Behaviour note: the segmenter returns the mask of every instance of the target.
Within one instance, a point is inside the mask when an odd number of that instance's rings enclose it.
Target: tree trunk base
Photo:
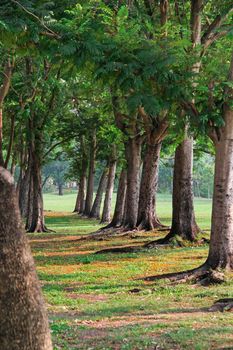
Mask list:
[[[137,224],[137,229],[140,231],[149,231],[162,229],[166,229],[166,226],[161,223],[159,219],[155,219],[157,220],[153,220],[153,222],[145,220],[144,220]]]
[[[160,275],[151,276],[143,278],[143,280],[148,281],[154,281],[163,279],[167,279],[174,283],[183,283],[188,282],[197,283],[201,285],[207,286],[211,284],[219,284],[224,282],[225,281],[225,277],[223,272],[219,272],[216,268],[216,270],[211,269],[211,267],[206,263],[199,267],[194,269],[176,273],[171,273]]]
[[[159,239],[158,239],[145,244],[144,247],[144,248],[151,249],[155,248],[160,245],[169,245],[175,247],[185,247],[191,244],[191,243],[202,244],[208,244],[210,241],[204,237],[196,237],[196,239],[192,241],[187,238],[182,237],[181,235],[177,235],[170,232],[163,238]]]
[[[118,227],[110,227],[106,226],[106,227],[99,230],[89,235],[87,238],[97,240],[97,241],[100,240],[110,239],[116,237],[123,237],[128,236],[131,238],[133,238],[132,234],[138,231],[136,230],[130,230],[130,231],[125,227],[120,226]]]
[[[49,229],[44,225],[43,226],[39,226],[27,229],[27,231],[25,232],[30,233],[55,233],[56,231]]]

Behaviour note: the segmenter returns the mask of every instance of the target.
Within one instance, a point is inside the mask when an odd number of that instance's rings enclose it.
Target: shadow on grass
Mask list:
[[[111,256],[107,255],[97,255],[93,254],[81,255],[76,254],[66,255],[47,256],[39,255],[34,257],[34,261],[35,260],[37,265],[41,266],[62,265],[62,266],[66,265],[85,264],[89,264],[97,262],[103,262],[118,261],[121,259],[134,259],[138,258],[138,255],[134,253],[130,253],[130,254],[119,255],[115,256],[115,255]]]

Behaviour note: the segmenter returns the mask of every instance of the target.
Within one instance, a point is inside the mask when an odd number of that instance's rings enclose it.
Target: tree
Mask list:
[[[1,286],[0,299],[1,315],[0,320],[1,332],[0,337],[1,349],[5,350],[10,349],[15,350],[19,350],[23,349],[28,350],[34,349],[47,350],[52,350],[52,347],[47,317],[44,303],[32,256],[21,222],[17,201],[13,180],[9,173],[0,166],[0,233],[1,237],[0,260],[0,274]]]
[[[112,198],[114,187],[115,175],[116,171],[117,159],[116,151],[116,147],[117,146],[113,145],[111,154],[109,158],[108,170],[108,174],[107,181],[105,198],[104,203],[103,211],[102,215],[101,222],[110,222],[111,220],[111,210]]]
[[[222,117],[224,122],[223,126],[216,129],[212,128],[210,131],[210,136],[214,143],[216,153],[215,166],[214,188],[212,214],[211,231],[211,235],[209,253],[206,264],[209,267],[213,269],[233,269],[233,252],[232,248],[233,236],[233,229],[232,225],[233,219],[232,207],[233,201],[232,178],[233,178],[233,130],[232,124],[233,116],[232,100],[233,96],[233,51],[230,66],[228,77],[228,83],[226,86],[224,93],[224,101],[222,111]]]

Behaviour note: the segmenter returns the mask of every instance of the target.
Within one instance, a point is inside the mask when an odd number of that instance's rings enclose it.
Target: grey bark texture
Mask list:
[[[90,215],[91,218],[101,219],[100,218],[101,207],[104,191],[105,193],[107,182],[108,168],[106,167],[105,167],[100,178],[100,179],[96,195],[92,208]]]
[[[186,137],[184,141],[176,148],[175,156],[174,171],[173,180],[172,219],[172,226],[170,231],[169,236],[180,235],[184,240],[194,241],[197,235],[200,230],[196,222],[195,217],[193,199],[193,182],[192,178],[193,160],[193,142],[192,138]]]
[[[107,183],[105,197],[103,211],[102,215],[101,220],[102,223],[111,221],[111,215],[112,201],[112,197],[114,188],[114,184],[116,169],[116,159],[112,159],[109,166],[108,173]]]
[[[13,180],[10,174],[4,169],[0,167],[0,254],[0,308],[1,312],[0,319],[0,346],[1,350],[52,350],[52,347],[47,315],[38,279],[35,270],[34,262],[31,253],[26,236],[22,227],[20,215]]]

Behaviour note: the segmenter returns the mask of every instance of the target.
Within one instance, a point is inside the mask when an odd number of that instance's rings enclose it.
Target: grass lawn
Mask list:
[[[66,194],[63,196],[59,196],[55,193],[53,194],[44,194],[45,204],[45,209],[60,212],[71,212],[73,211],[76,199],[76,193]],[[212,201],[209,199],[200,199],[195,198],[194,205],[195,203],[195,210],[198,223],[202,229],[207,229],[210,227],[211,211],[211,205]],[[170,225],[171,221],[172,206],[171,201],[171,195],[163,195],[159,194],[157,200],[157,208],[158,214],[161,220],[165,224]],[[113,198],[113,204],[116,198],[115,192]]]
[[[45,209],[57,211],[47,213],[46,221],[48,226],[56,231],[56,233],[44,234],[30,234],[29,237],[49,311],[49,315],[55,350],[72,350],[76,349],[95,350],[134,350],[138,349],[163,350],[185,349],[189,350],[220,349],[233,349],[233,313],[208,312],[207,310],[218,298],[233,297],[233,284],[229,275],[229,281],[221,285],[207,287],[188,284],[174,285],[167,281],[145,282],[141,277],[192,268],[199,265],[205,260],[208,250],[208,246],[199,246],[180,248],[161,248],[138,253],[112,254],[93,254],[99,249],[116,246],[140,244],[160,236],[162,232],[138,233],[132,238],[124,237],[103,241],[85,240],[79,238],[99,228],[98,222],[80,218],[75,214],[64,213],[73,209],[75,195],[67,195],[60,197],[53,195],[45,195]],[[209,228],[210,200],[196,200],[196,210],[200,225],[204,228]],[[165,224],[170,222],[170,199],[164,196],[159,198],[158,211]]]

